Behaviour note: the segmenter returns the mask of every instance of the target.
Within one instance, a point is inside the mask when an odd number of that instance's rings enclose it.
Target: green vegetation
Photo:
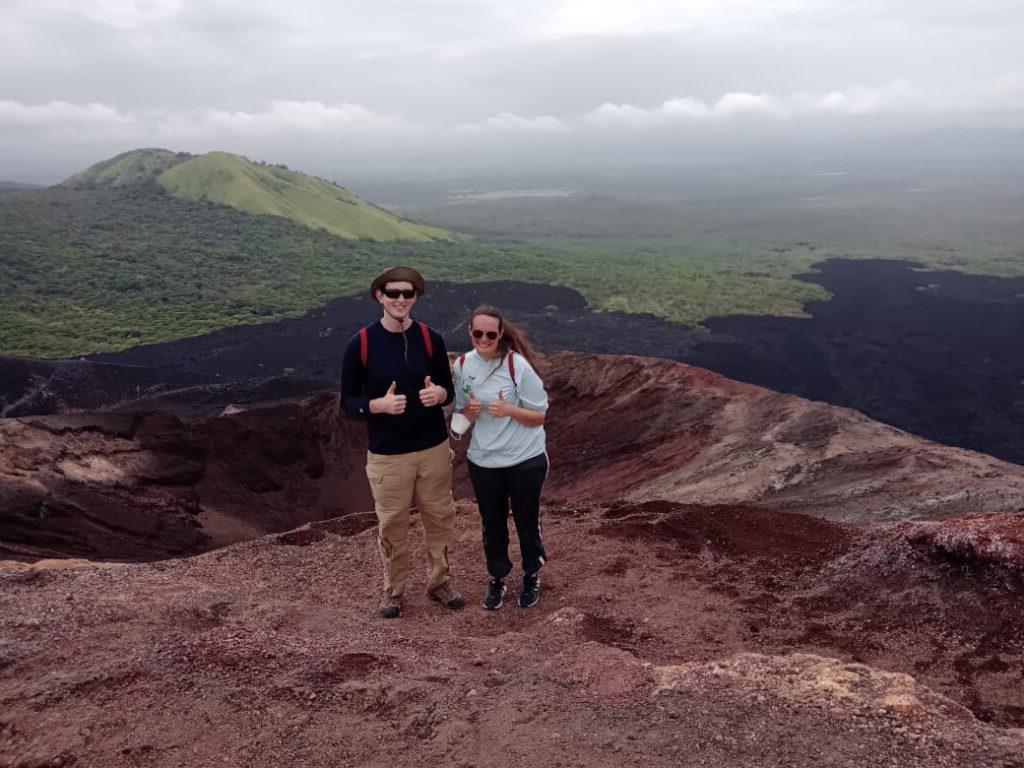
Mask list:
[[[195,200],[207,200],[227,205],[249,214],[280,216],[313,229],[323,229],[339,237],[378,240],[449,240],[453,236],[442,230],[413,223],[371,204],[336,185],[280,166],[255,163],[243,157],[224,152],[212,152],[171,167],[157,178],[157,183],[173,196]]]
[[[557,256],[557,262],[549,267],[546,281],[578,288],[597,309],[648,313],[693,326],[710,317],[729,314],[762,314],[802,316],[805,301],[828,299],[829,295],[821,286],[795,280],[795,275],[807,270],[826,255],[808,245],[784,249],[756,248],[741,244],[688,242],[675,240],[623,241],[595,240],[549,241],[546,249]],[[533,252],[542,253],[540,243],[533,242]]]
[[[820,254],[754,254],[741,250],[642,245],[630,250],[575,243],[557,248],[519,243],[374,241],[348,240],[298,226],[278,217],[251,217],[226,207],[172,198],[152,188],[18,191],[0,194],[0,322],[0,353],[47,357],[72,356],[200,334],[223,326],[259,322],[301,313],[337,296],[363,292],[374,275],[396,263],[415,263],[431,279],[466,281],[517,279],[573,286],[598,308],[646,311],[692,324],[709,315],[734,311],[798,313],[805,299],[825,296],[820,288],[787,279]]]
[[[129,151],[107,160],[102,161],[66,179],[60,186],[78,189],[87,189],[103,187],[131,187],[153,183],[163,173],[170,168],[191,158],[189,153],[177,153],[157,148],[149,148]]]
[[[336,296],[362,290],[380,269],[405,261],[443,263],[448,244],[430,243],[351,241],[301,227],[279,217],[252,217],[227,207],[172,198],[156,188],[76,190],[59,189],[0,193],[0,349],[1,353],[37,356],[67,356],[198,334],[226,325],[259,322],[301,312]]]
[[[639,176],[594,181],[598,191],[554,199],[526,198],[438,205],[437,196],[420,191],[421,205],[409,198],[418,218],[483,238],[512,238],[539,246],[611,254],[643,253],[652,248],[688,261],[712,254],[712,261],[744,254],[776,266],[783,277],[801,270],[801,266],[831,256],[912,260],[933,267],[1006,277],[1024,274],[1024,179],[983,181],[940,172],[943,183],[918,182],[927,188],[915,189],[910,181],[900,183],[859,172],[850,181],[822,179],[799,174],[743,175],[736,178],[716,171],[701,176],[666,179],[654,174],[651,191],[639,188]],[[375,194],[385,198],[398,196],[381,187]],[[741,267],[738,276],[763,269]]]
[[[568,286],[579,290],[595,309],[645,312],[695,326],[712,316],[742,313],[799,316],[806,301],[829,298],[822,287],[793,279],[816,262],[834,256],[911,259],[933,267],[1004,276],[1024,275],[1017,197],[1001,194],[977,201],[967,193],[946,199],[941,217],[934,215],[936,203],[886,212],[896,199],[876,199],[834,210],[815,204],[717,200],[705,207],[618,203],[608,196],[575,202],[529,201],[445,207],[429,218],[453,229],[473,229],[481,239],[370,240],[345,238],[278,216],[252,216],[205,199],[210,189],[229,190],[240,196],[224,202],[243,207],[246,199],[301,202],[304,212],[319,210],[308,202],[382,212],[327,182],[221,153],[190,159],[160,150],[142,150],[93,167],[71,188],[0,191],[0,353],[48,357],[71,356],[196,335],[229,325],[263,322],[304,312],[337,296],[363,293],[373,276],[398,263],[415,264],[431,280],[478,281],[516,279]],[[153,179],[169,177],[178,197],[171,196]]]

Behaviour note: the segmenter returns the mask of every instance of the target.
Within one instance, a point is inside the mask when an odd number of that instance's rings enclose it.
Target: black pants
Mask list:
[[[482,537],[488,572],[492,578],[503,579],[512,571],[512,563],[508,555],[509,536],[507,522],[510,504],[520,544],[523,573],[532,575],[537,573],[546,560],[540,529],[540,498],[548,467],[547,457],[544,453],[516,465],[503,468],[484,468],[468,462],[469,472],[482,520]]]

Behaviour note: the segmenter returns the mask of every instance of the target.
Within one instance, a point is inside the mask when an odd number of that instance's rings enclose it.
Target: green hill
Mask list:
[[[147,148],[129,151],[95,164],[87,169],[73,175],[61,183],[60,186],[75,189],[87,188],[131,187],[152,183],[163,173],[173,166],[188,160],[194,156],[187,153],[175,153],[164,149],[154,148]]]
[[[175,197],[221,203],[250,214],[280,216],[313,229],[322,229],[340,237],[379,240],[450,240],[453,236],[444,230],[412,223],[376,206],[329,182],[279,166],[257,163],[240,156],[224,152],[212,152],[172,166],[157,178],[157,183]]]
[[[253,162],[244,157],[225,152],[213,152],[199,156],[156,148],[131,150],[96,164],[66,179],[59,186],[70,189],[142,188],[157,185],[174,197],[223,204],[249,214],[279,216],[312,229],[323,230],[347,239],[440,241],[452,240],[454,235],[444,230],[410,222],[364,200],[334,184],[281,166]]]

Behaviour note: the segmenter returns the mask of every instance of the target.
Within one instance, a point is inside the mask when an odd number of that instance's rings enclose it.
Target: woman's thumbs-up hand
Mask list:
[[[503,394],[499,389],[498,399],[491,402],[488,406],[488,412],[492,417],[499,418],[512,415],[513,406],[503,399]]]

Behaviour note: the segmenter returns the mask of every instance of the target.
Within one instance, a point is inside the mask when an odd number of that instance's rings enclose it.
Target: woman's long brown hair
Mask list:
[[[511,351],[517,352],[528,361],[531,366],[536,370],[535,353],[526,337],[525,330],[521,327],[504,318],[498,309],[490,305],[481,305],[472,312],[470,320],[471,328],[473,319],[477,316],[484,315],[498,319],[500,336],[498,342],[499,353],[503,359]]]

